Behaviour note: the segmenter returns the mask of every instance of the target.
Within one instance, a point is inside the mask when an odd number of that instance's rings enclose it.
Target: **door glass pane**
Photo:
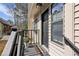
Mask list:
[[[48,47],[48,10],[46,10],[42,15],[42,19],[43,23],[42,24],[43,28],[42,26],[43,34],[42,32],[43,36],[42,41],[43,45],[46,45],[44,46]]]

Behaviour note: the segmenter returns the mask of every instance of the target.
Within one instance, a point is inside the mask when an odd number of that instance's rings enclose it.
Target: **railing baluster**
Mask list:
[[[32,42],[32,38],[33,40],[32,35],[33,33],[31,32],[36,31],[38,30],[24,30],[22,31],[17,31],[19,32],[15,31],[12,31],[12,32],[5,47],[3,51],[2,56],[23,56],[24,52],[24,36],[25,36],[29,33],[25,33],[23,32],[32,31],[30,32],[31,34],[31,44]],[[36,39],[37,41],[37,36]]]
[[[21,45],[20,49],[21,47],[20,55],[22,56],[24,53],[24,39],[23,41],[24,35],[24,31],[21,31]]]
[[[17,56],[21,55],[20,54],[20,50],[21,44],[21,36],[19,34],[19,37],[17,49]]]

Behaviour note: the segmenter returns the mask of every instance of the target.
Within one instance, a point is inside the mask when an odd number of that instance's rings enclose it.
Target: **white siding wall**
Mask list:
[[[74,45],[74,4],[68,4],[70,3],[66,4],[65,5],[65,13],[64,26],[64,32],[65,30],[64,34],[66,38],[68,38]],[[72,49],[67,45],[64,45],[65,49],[64,54],[67,56],[71,55],[70,56],[74,55],[74,53]]]
[[[36,24],[38,32],[38,33],[37,35],[34,31],[33,34],[33,40],[36,44],[36,42],[41,45],[41,16],[39,16],[37,20],[39,21],[35,24],[32,25],[35,26]],[[34,22],[33,21],[33,23],[34,23]]]
[[[74,9],[75,7],[74,11],[75,13],[74,14],[75,18],[74,16],[75,20],[74,18],[75,24],[74,22],[75,30],[74,28],[75,35],[74,33],[75,39],[75,44],[79,49],[79,4],[75,4]]]
[[[41,16],[39,16],[38,19],[39,21],[37,23],[37,27],[38,33],[37,37],[37,41],[41,46]]]

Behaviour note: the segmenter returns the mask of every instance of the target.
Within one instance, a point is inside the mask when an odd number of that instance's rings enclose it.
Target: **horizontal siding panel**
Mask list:
[[[56,56],[62,56],[63,54],[60,53],[59,50],[56,50],[55,48],[53,49],[53,48],[50,48],[51,50],[50,52],[53,54],[54,53]],[[52,53],[52,52],[54,52]],[[51,47],[51,46],[50,46]]]
[[[59,54],[52,49],[50,49],[50,55],[53,56],[60,56],[60,54]]]
[[[75,29],[79,29],[79,24],[77,25],[75,25]]]
[[[79,6],[76,6],[75,9],[75,11],[78,11],[79,10]]]
[[[49,43],[49,47],[50,53],[51,53],[53,54],[54,52],[54,54],[58,55],[62,56],[63,54],[63,48],[60,47],[56,45],[51,42]],[[54,51],[53,53],[52,52],[50,51]]]
[[[75,29],[75,44],[78,48],[79,46],[79,3],[75,3],[75,11],[78,11],[76,12],[75,13],[75,17],[78,17],[76,18],[75,19],[75,25],[76,23],[75,27],[76,31]]]
[[[79,17],[79,12],[76,12],[75,15],[75,17]]]
[[[77,18],[76,20],[75,18],[75,23],[79,23],[79,18]]]
[[[75,31],[75,36],[79,36],[79,31]]]
[[[79,42],[79,37],[75,37],[75,42]]]

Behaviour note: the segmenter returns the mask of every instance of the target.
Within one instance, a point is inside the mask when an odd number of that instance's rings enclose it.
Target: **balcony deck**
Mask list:
[[[41,55],[34,44],[30,45],[29,44],[26,48],[25,46],[24,52],[24,56],[41,56]]]
[[[42,47],[40,47],[37,43],[33,43],[29,41],[26,45],[26,41],[24,41],[26,36],[24,35],[25,34],[25,32],[27,32],[27,31],[23,32],[24,31],[16,32],[16,31],[12,31],[10,36],[10,35],[7,43],[3,51],[2,54],[1,54],[2,56],[48,56],[48,53],[44,49],[42,49]],[[27,41],[27,38],[26,38]],[[31,30],[32,31],[32,30]],[[31,32],[32,33],[32,32]],[[31,37],[32,37],[32,36]]]

